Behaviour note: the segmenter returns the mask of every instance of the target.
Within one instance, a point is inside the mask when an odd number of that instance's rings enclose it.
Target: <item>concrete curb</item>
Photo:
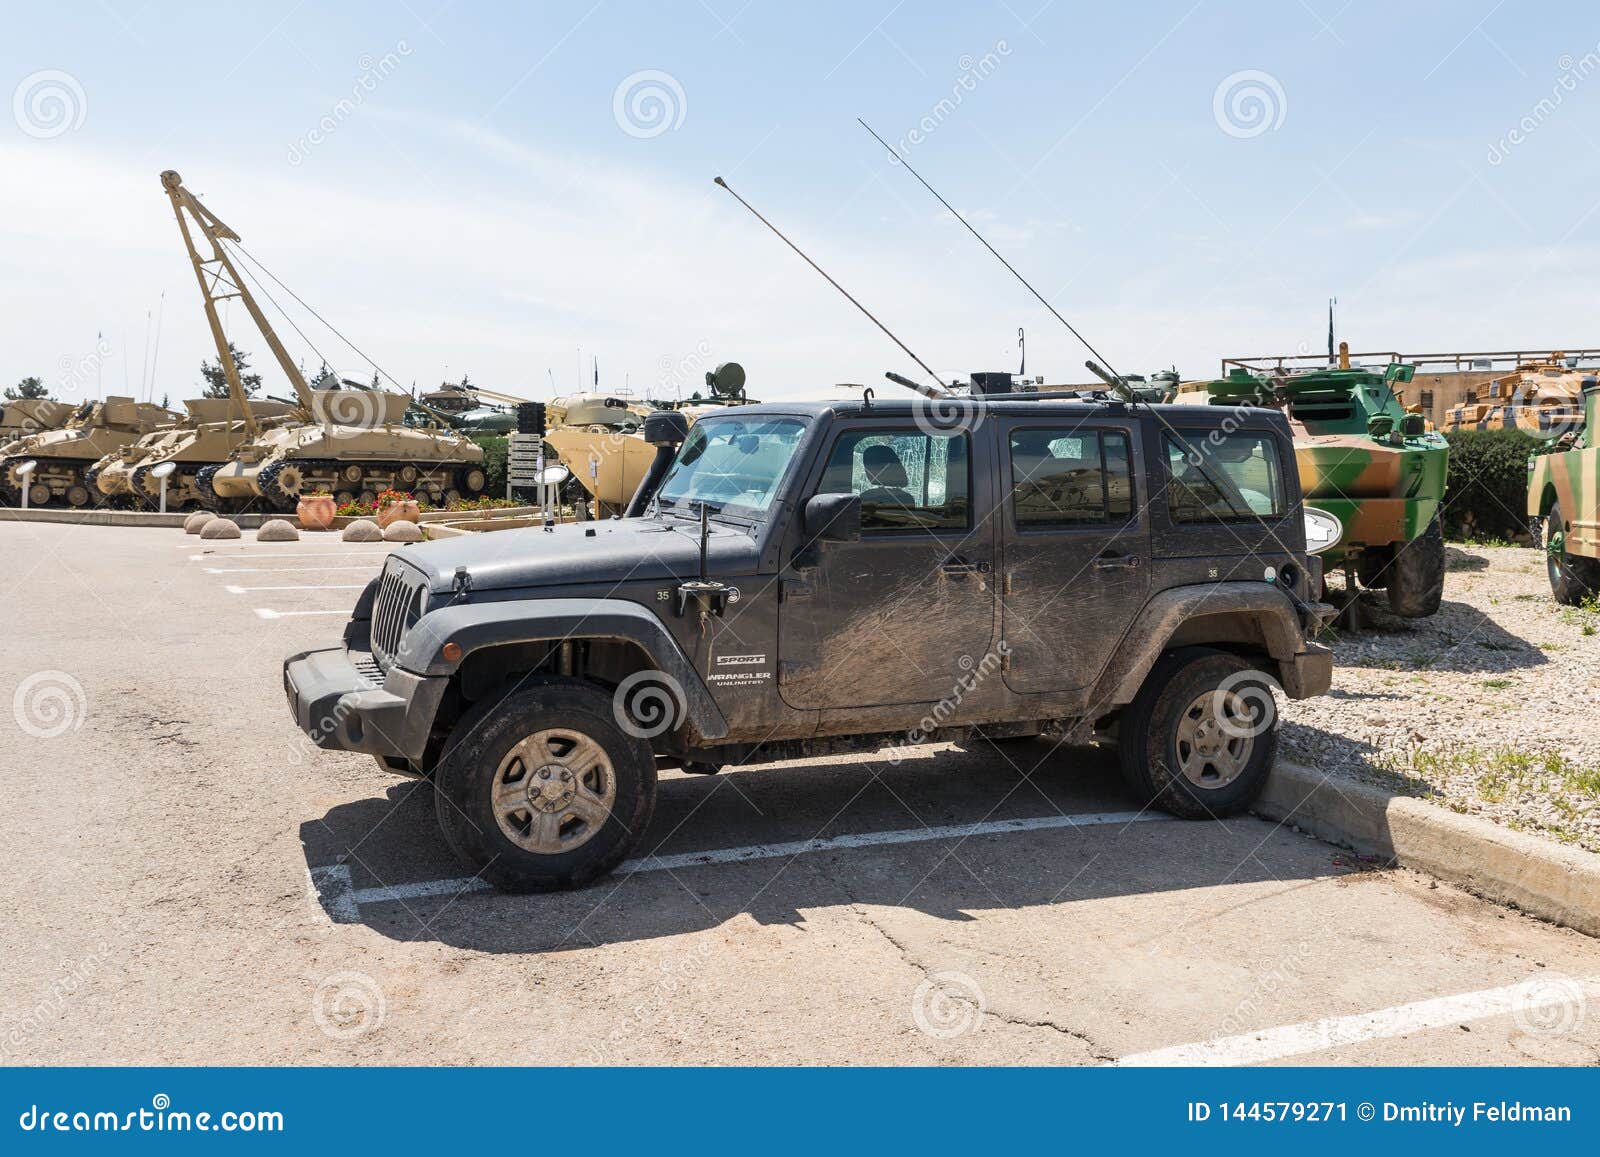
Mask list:
[[[1486,819],[1457,813],[1417,798],[1395,795],[1380,788],[1345,778],[1336,778],[1280,760],[1253,811],[1266,819],[1293,824],[1317,837],[1427,873],[1480,896],[1592,936],[1600,936],[1600,855],[1561,845],[1502,827]]]

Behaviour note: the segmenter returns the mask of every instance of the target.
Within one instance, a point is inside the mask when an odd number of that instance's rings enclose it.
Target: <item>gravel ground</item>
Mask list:
[[[1335,637],[1336,672],[1330,696],[1285,705],[1284,743],[1289,757],[1326,771],[1347,775],[1590,850],[1600,851],[1600,608],[1561,608],[1550,595],[1542,554],[1527,547],[1450,546],[1444,603],[1435,617],[1400,620],[1385,613],[1381,595],[1363,598],[1366,630]]]

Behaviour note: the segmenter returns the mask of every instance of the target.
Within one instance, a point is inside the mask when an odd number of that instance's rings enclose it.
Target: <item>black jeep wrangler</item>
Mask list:
[[[728,764],[915,743],[1046,736],[1065,742],[1115,741],[1133,795],[1184,817],[1224,816],[1247,807],[1261,790],[1277,748],[1273,685],[1292,699],[1324,693],[1331,683],[1331,651],[1309,640],[1323,619],[1318,561],[1307,553],[1293,447],[1281,413],[1145,406],[1036,394],[962,399],[954,420],[943,402],[915,399],[748,405],[701,418],[690,430],[679,412],[652,414],[645,430],[658,455],[624,518],[463,537],[401,549],[358,600],[341,647],[298,654],[285,662],[285,687],[295,720],[320,746],[369,753],[395,773],[433,777],[444,836],[485,878],[504,889],[537,890],[582,884],[614,868],[636,844],[651,817],[660,765],[710,773]]]

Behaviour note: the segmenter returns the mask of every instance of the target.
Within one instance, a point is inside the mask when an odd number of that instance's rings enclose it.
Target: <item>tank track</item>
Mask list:
[[[353,463],[327,459],[284,459],[264,467],[257,477],[257,484],[269,505],[279,513],[293,512],[298,502],[299,492],[291,494],[276,484],[283,467],[294,465],[307,477],[309,489],[327,488],[337,496],[345,492],[358,499],[362,491],[371,490],[374,495],[390,483],[347,483],[342,477],[342,471]],[[359,463],[363,470],[396,475],[394,486],[413,491],[435,492],[443,499],[454,493],[461,497],[474,498],[484,493],[483,487],[473,491],[467,487],[468,476],[474,471],[483,473],[482,464],[470,463],[430,465],[411,461],[380,460]],[[399,472],[408,467],[417,470],[418,479],[409,486],[398,479]],[[437,487],[423,487],[423,483],[431,479],[438,483]]]
[[[20,506],[21,493],[6,482],[11,466],[31,459],[39,464],[34,477],[53,472],[65,472],[70,480],[63,489],[68,492],[75,486],[84,486],[88,495],[84,502],[75,506],[67,502],[67,494],[56,494],[54,485],[50,484],[52,493],[44,503],[30,503],[30,506],[63,506],[73,509],[90,509],[104,506],[106,498],[86,482],[86,476],[93,463],[82,459],[45,457],[26,454],[8,456],[0,462],[0,493],[9,505]]]

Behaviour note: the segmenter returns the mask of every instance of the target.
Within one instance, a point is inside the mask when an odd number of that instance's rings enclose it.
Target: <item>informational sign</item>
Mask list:
[[[543,473],[544,451],[542,435],[534,434],[512,433],[508,440],[507,477],[509,483],[514,486],[538,486]]]

